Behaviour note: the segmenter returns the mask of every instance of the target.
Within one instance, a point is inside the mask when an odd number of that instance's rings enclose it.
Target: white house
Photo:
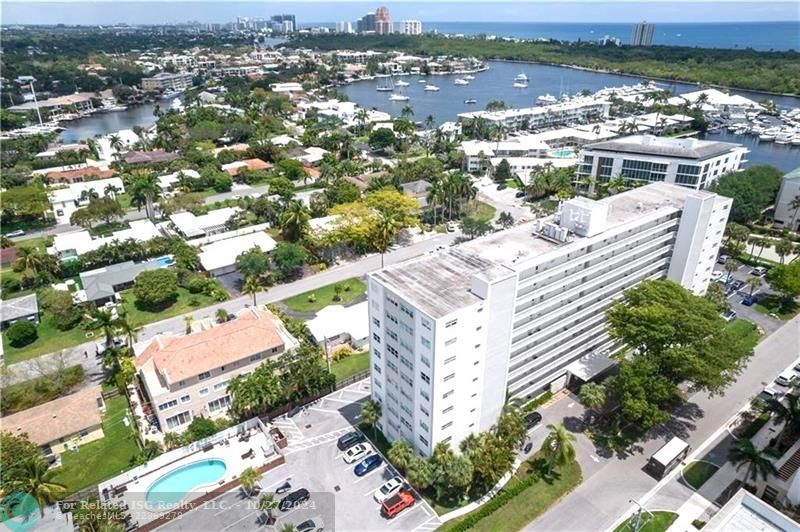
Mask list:
[[[366,346],[369,341],[369,319],[368,302],[364,301],[347,307],[340,305],[329,305],[318,312],[314,318],[305,322],[318,345],[324,345],[327,350],[343,344],[348,344],[358,350]]]
[[[171,215],[169,218],[175,228],[181,236],[187,239],[203,237],[224,231],[226,222],[241,210],[237,207],[227,207],[219,209],[213,210],[201,216],[197,216],[190,212],[183,212]]]
[[[78,209],[87,205],[92,197],[113,197],[125,191],[124,184],[119,177],[98,180],[72,183],[63,188],[50,188],[49,197],[54,215],[58,224],[69,224],[71,215]]]
[[[200,263],[207,272],[214,276],[219,276],[236,271],[236,258],[241,254],[254,248],[258,248],[265,253],[272,251],[276,246],[276,242],[266,233],[261,231],[251,233],[220,240],[202,246],[199,255]]]

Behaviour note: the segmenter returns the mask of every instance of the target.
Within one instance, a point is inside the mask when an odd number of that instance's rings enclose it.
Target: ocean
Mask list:
[[[764,51],[800,50],[800,21],[777,21],[771,22],[691,23],[655,23],[653,44],[709,48],[743,49],[748,48]],[[514,22],[433,22],[423,21],[423,32],[436,30],[441,33],[471,35],[489,35],[529,39],[544,38],[568,41],[596,41],[606,36],[619,38],[623,44],[630,44],[633,23],[558,23]],[[330,22],[324,26],[334,26]],[[302,24],[309,27],[315,24]]]

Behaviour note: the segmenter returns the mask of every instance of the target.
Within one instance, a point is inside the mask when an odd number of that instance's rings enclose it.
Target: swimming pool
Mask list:
[[[186,494],[198,487],[215,483],[222,478],[227,468],[225,462],[219,459],[208,459],[184,465],[162,476],[150,485],[145,498],[147,506],[151,509],[168,509],[175,506],[178,502],[185,498]]]
[[[165,267],[175,264],[175,260],[170,256],[163,256],[156,259],[155,260],[160,266]]]
[[[561,148],[552,150],[551,149],[548,153],[550,157],[557,158],[570,158],[575,156],[575,152],[574,148],[570,147]]]

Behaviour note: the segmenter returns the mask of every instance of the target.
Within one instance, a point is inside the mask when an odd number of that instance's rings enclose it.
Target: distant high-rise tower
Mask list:
[[[422,32],[422,25],[421,21],[417,20],[402,20],[400,25],[401,33],[408,35],[420,35]]]
[[[375,14],[375,32],[379,34],[390,34],[394,32],[393,23],[392,25],[391,18],[387,7],[379,7]]]
[[[631,45],[634,46],[649,46],[652,44],[654,29],[654,24],[643,22],[635,25],[632,32]]]
[[[346,33],[348,34],[353,33],[352,23],[348,21],[341,21],[336,23],[336,33]]]
[[[358,19],[356,28],[359,33],[372,32],[376,31],[376,14],[371,12]]]

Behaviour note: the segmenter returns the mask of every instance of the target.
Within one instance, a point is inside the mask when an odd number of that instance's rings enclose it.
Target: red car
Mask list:
[[[406,489],[401,491],[385,500],[382,504],[381,513],[383,517],[391,519],[407,508],[412,507],[415,503],[415,496],[411,491]]]

